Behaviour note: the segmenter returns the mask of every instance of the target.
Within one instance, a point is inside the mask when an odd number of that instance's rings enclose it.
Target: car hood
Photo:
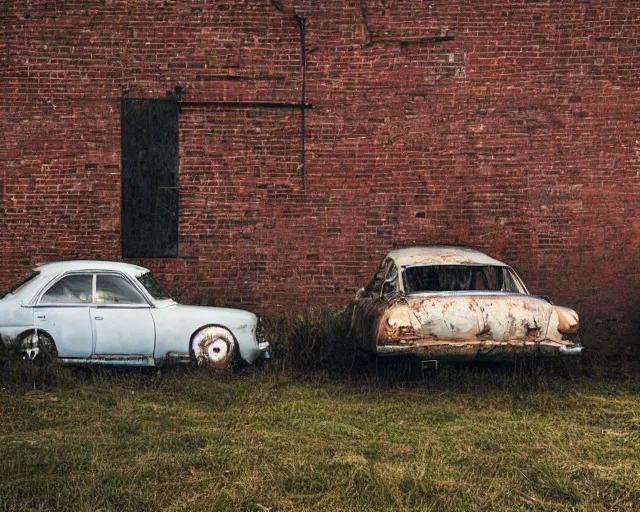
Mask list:
[[[179,318],[181,321],[190,320],[199,323],[221,324],[228,327],[241,328],[255,325],[257,318],[255,314],[244,310],[229,308],[202,306],[196,306],[179,304],[173,302],[160,309],[167,313],[162,316],[167,317]]]
[[[495,341],[534,341],[546,338],[550,320],[555,308],[543,298],[521,294],[476,292],[449,292],[440,294],[424,294],[399,297],[387,310],[380,320],[378,340],[382,343],[386,341],[395,343],[399,340],[426,339],[456,341],[472,341],[476,340]]]

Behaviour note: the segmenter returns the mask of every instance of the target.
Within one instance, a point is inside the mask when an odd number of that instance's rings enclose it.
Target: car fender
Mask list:
[[[33,321],[33,309],[29,307],[23,307],[17,299],[7,297],[0,301],[0,337],[5,344],[9,344],[14,341],[24,332],[35,328]]]
[[[178,353],[188,355],[190,351],[190,345],[193,335],[204,327],[212,325],[220,326],[229,330],[237,341],[240,356],[250,364],[258,357],[254,354],[257,347],[255,339],[255,331],[257,323],[257,317],[252,313],[246,311],[227,308],[222,308],[174,304],[164,308],[157,308],[151,310],[156,328],[156,346],[155,359],[165,358],[168,353]]]

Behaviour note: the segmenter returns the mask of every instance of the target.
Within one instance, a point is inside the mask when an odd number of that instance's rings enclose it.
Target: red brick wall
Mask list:
[[[231,1],[13,0],[0,6],[0,130],[0,288],[5,288],[39,262],[70,258],[120,259],[120,97],[161,98],[180,85],[185,101],[301,102],[303,82],[300,28],[293,14],[306,18],[306,77],[305,164],[303,168],[301,110],[185,104],[180,119],[180,258],[173,260],[144,260],[182,300],[268,309],[347,302],[391,247],[418,244],[460,244],[475,247],[516,266],[532,291],[577,309],[592,326],[635,326],[640,319],[640,215],[640,3],[623,0],[559,1],[260,0]]]

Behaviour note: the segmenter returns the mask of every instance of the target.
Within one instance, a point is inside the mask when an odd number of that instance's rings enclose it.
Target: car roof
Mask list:
[[[146,268],[121,262],[84,260],[73,260],[69,261],[61,261],[42,264],[34,269],[44,274],[55,274],[76,271],[117,271],[136,276],[148,271]]]
[[[393,259],[397,266],[421,265],[481,265],[506,267],[507,265],[481,252],[471,249],[463,247],[445,246],[429,246],[427,247],[412,247],[393,250],[388,253],[387,257]]]

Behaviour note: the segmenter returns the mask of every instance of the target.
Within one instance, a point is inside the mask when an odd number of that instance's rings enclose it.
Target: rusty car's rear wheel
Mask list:
[[[216,326],[210,326],[202,329],[193,336],[191,347],[192,354],[198,365],[209,364],[217,368],[224,369],[231,367],[234,363],[236,359],[237,346],[234,338],[230,331],[222,327]]]

